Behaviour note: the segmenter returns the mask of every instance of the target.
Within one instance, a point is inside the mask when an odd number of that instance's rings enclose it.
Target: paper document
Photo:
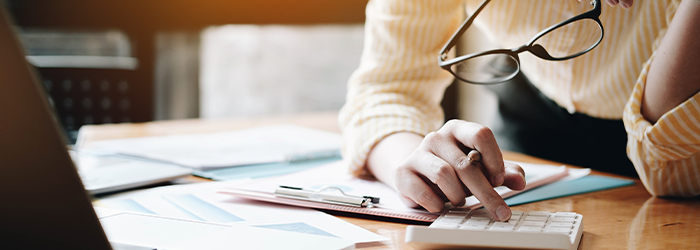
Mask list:
[[[339,156],[339,150],[341,142],[341,134],[334,133],[292,125],[276,125],[226,132],[199,134],[147,137],[111,140],[95,142],[90,149],[106,151],[168,162],[200,170],[204,170],[247,165],[266,163],[295,161]]]
[[[112,246],[118,245],[115,249],[172,249],[187,250],[210,249],[258,249],[262,250],[275,249],[304,250],[345,250],[355,249],[355,242],[337,237],[261,227],[253,227],[242,225],[234,225],[206,222],[139,213],[95,207],[95,211],[100,219],[100,223]]]
[[[360,243],[383,241],[388,239],[335,217],[312,209],[286,206],[236,198],[228,195],[215,193],[214,190],[229,186],[250,185],[250,180],[218,182],[172,186],[130,193],[100,200],[93,203],[97,206],[134,212],[189,220],[278,230],[296,232],[340,238]]]

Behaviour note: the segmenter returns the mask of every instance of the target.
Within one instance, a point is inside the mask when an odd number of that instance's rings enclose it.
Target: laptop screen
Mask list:
[[[91,203],[65,147],[58,124],[53,116],[45,94],[28,64],[14,31],[10,25],[9,17],[2,4],[0,4],[0,199],[2,203],[0,207],[0,239],[14,246],[25,249],[110,249],[110,246],[96,216]]]

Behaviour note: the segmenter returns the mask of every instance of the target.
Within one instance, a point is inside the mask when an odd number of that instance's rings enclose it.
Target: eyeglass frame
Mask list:
[[[515,49],[497,49],[464,55],[447,60],[447,53],[457,44],[458,40],[471,25],[476,17],[491,0],[484,0],[474,13],[469,18],[465,20],[457,31],[452,36],[440,51],[438,58],[438,63],[441,68],[449,72],[456,78],[462,81],[474,84],[493,84],[500,83],[513,79],[520,71],[520,60],[518,54],[526,51],[544,60],[557,61],[561,61],[571,59],[582,55],[592,50],[600,44],[604,36],[604,29],[599,17],[602,12],[602,7],[601,0],[593,0],[589,3],[595,7],[591,10],[575,16],[547,28],[539,32],[524,45]],[[534,44],[538,39],[561,27],[583,19],[592,19],[597,23],[600,29],[601,33],[599,40],[587,49],[575,54],[559,58],[551,56],[542,45]],[[517,65],[517,70],[509,76],[496,78],[492,81],[488,82],[478,82],[467,80],[457,75],[451,68],[455,64],[474,58],[492,54],[506,54],[515,60]]]

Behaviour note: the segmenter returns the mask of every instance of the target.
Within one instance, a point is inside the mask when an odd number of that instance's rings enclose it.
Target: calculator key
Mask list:
[[[522,224],[522,226],[532,226],[539,227],[541,228],[545,226],[545,222],[541,221],[524,221]]]
[[[492,226],[492,227],[495,226],[513,226],[512,224],[505,222],[494,222]]]
[[[490,228],[490,230],[495,231],[512,231],[514,227],[515,226],[506,223],[506,225],[492,225]]]
[[[550,220],[553,222],[573,222],[576,220],[573,218],[557,217],[555,217]]]
[[[462,218],[448,217],[442,217],[439,221],[439,223],[460,223],[464,220],[463,216]]]
[[[545,211],[531,211],[527,213],[529,214],[527,215],[532,216],[544,216],[548,217],[550,214],[549,212]]]
[[[488,221],[492,221],[494,219],[482,217],[470,217],[467,219],[472,220]]]
[[[466,218],[466,215],[462,215],[464,214],[460,215],[444,215],[443,218],[458,219],[462,219]]]
[[[524,218],[526,219],[524,220],[529,221],[547,221],[548,217],[540,216],[528,216]]]
[[[490,220],[482,220],[474,219],[470,219],[464,224],[474,224],[487,225],[492,221]]]
[[[573,223],[571,222],[553,222],[548,226],[550,227],[555,228],[569,228],[569,229],[573,227]]]
[[[574,218],[578,215],[576,213],[572,212],[556,212],[555,215],[555,217],[567,217]]]
[[[469,212],[457,211],[459,212],[454,212],[450,211],[443,216],[448,217],[466,217],[468,213]]]
[[[443,217],[438,218],[441,219],[448,220],[452,221],[453,220],[462,221],[467,218],[465,217],[467,216],[459,216],[461,217],[455,216],[445,216]]]
[[[506,222],[503,223],[507,223],[512,225],[515,225],[520,221],[516,220],[512,220],[512,219]]]
[[[456,223],[434,223],[430,225],[430,227],[437,228],[454,229],[455,229],[460,225]]]
[[[477,216],[486,216],[490,217],[491,216],[489,212],[488,211],[483,209],[478,209],[480,210],[474,210],[472,214],[472,215]]]
[[[486,224],[464,224],[460,226],[459,229],[470,230],[484,230],[486,226]]]
[[[523,211],[512,210],[511,212],[512,216],[521,216],[523,213]]]
[[[518,230],[518,231],[523,232],[540,232],[542,231],[542,227],[532,226],[521,226]]]
[[[510,219],[511,220],[518,220],[522,217],[519,215],[512,215]]]
[[[545,229],[544,232],[549,233],[563,234],[568,235],[570,233],[571,229],[563,228],[548,228],[550,229]]]

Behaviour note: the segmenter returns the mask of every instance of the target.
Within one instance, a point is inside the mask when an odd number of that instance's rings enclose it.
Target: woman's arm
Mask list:
[[[680,4],[661,43],[655,53],[655,57],[649,69],[641,107],[642,114],[649,122],[654,123],[663,115],[697,93],[700,89],[700,0],[684,0]]]
[[[627,152],[647,190],[654,196],[673,196],[690,197],[700,195],[700,92],[700,78],[698,78],[700,49],[697,42],[700,36],[696,31],[700,24],[700,0],[672,1],[666,11],[666,19],[658,20],[662,22],[670,20],[667,29],[661,31],[655,43],[655,52],[647,62],[633,90],[632,95],[625,108],[623,119],[628,135]]]

